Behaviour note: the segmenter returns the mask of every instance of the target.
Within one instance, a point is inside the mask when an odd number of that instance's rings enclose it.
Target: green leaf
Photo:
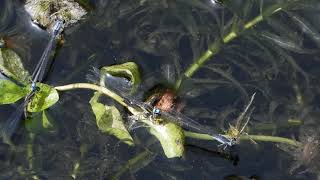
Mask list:
[[[166,156],[169,158],[181,157],[184,153],[184,141],[185,139],[183,131],[181,127],[175,124],[171,123],[165,123],[167,124],[162,124],[150,126],[150,133],[154,135],[160,142]]]
[[[91,106],[94,113],[96,117],[96,122],[99,129],[100,130],[105,133],[112,135],[116,137],[121,141],[129,145],[133,145],[133,140],[131,136],[125,127],[120,113],[116,107],[114,106],[108,106],[98,102],[98,99],[100,95],[100,93],[95,93],[95,94],[90,101]]]
[[[28,94],[30,90],[27,88],[21,87],[17,85],[11,81],[10,80],[0,79],[0,104],[9,104],[13,103],[17,101]]]
[[[133,87],[132,91],[130,92],[134,92],[140,83],[141,81],[141,77],[139,69],[137,64],[133,62],[128,62],[122,64],[109,66],[107,67],[102,67],[101,69],[101,73],[102,75],[106,73],[110,74],[113,76],[126,78],[127,79],[132,83]]]
[[[47,111],[41,111],[43,112],[32,113],[32,116],[26,120],[25,121],[25,126],[28,131],[34,133],[53,133],[57,132],[57,130],[56,126],[53,121],[53,119],[45,112]]]
[[[28,72],[29,71],[26,71],[20,57],[13,51],[11,49],[3,48],[1,49],[0,50],[0,71],[2,72],[7,76],[21,83],[26,85],[29,81],[31,78]]]
[[[56,103],[59,99],[59,95],[57,91],[51,86],[45,84],[39,83],[37,83],[38,88],[39,86],[39,91],[37,91],[28,104],[27,110],[30,112],[39,112],[44,110],[50,107]]]

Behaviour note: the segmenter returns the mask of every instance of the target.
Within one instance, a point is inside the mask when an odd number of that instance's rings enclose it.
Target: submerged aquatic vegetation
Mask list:
[[[298,140],[302,143],[297,147],[296,148],[285,146],[279,146],[280,148],[291,155],[294,161],[293,162],[289,170],[290,174],[302,174],[310,172],[311,173],[315,173],[319,175],[320,165],[320,135],[318,130],[317,129],[317,125],[315,126],[305,125],[300,128],[300,135]]]
[[[308,53],[314,53],[314,47],[307,46],[305,35],[316,43],[318,28],[306,14],[300,15],[300,11],[313,1],[304,1],[302,6],[293,6],[300,1],[221,1],[222,9],[213,9],[209,1],[124,1],[98,2],[109,10],[101,9],[81,25],[90,27],[84,33],[103,34],[99,41],[95,38],[82,39],[79,52],[73,46],[70,57],[74,59],[83,58],[84,53],[90,53],[90,58],[95,65],[100,64],[121,63],[123,56],[133,58],[145,74],[150,64],[151,72],[161,64],[173,61],[177,69],[186,69],[185,73],[177,74],[178,78],[192,78],[194,90],[189,92],[189,100],[191,105],[197,104],[202,112],[213,112],[201,117],[196,114],[196,118],[221,132],[224,127],[224,123],[235,116],[239,117],[235,125],[230,126],[228,133],[239,145],[242,140],[248,140],[284,143],[297,148],[295,152],[304,156],[294,156],[299,165],[316,167],[318,141],[316,137],[308,138],[301,144],[297,141],[276,136],[283,135],[279,129],[279,114],[284,114],[286,120],[289,115],[297,113],[303,106],[314,105],[314,101],[306,101],[304,95],[305,91],[318,89],[315,77],[319,74],[318,70],[308,71],[309,62],[299,60],[300,56],[310,57]],[[75,103],[68,100],[68,107],[75,108],[77,113],[70,113],[62,109],[63,114],[60,126],[65,130],[68,141],[61,142],[55,141],[56,149],[50,161],[57,161],[53,167],[58,169],[69,177],[88,178],[92,174],[102,179],[110,175],[109,169],[121,169],[116,175],[117,178],[126,171],[130,171],[135,164],[142,163],[144,167],[154,160],[153,156],[140,155],[141,146],[129,147],[118,141],[130,144],[138,142],[125,125],[126,115],[132,115],[140,121],[159,138],[167,157],[183,156],[184,135],[198,139],[213,140],[209,135],[190,132],[183,132],[181,128],[175,124],[150,122],[150,112],[146,115],[139,101],[130,101],[98,85],[79,83],[74,85],[56,86],[56,90],[63,91],[81,88],[94,90],[112,97],[114,101],[96,101],[99,107],[92,113],[89,106],[81,108],[79,104],[86,104],[86,99]],[[257,92],[256,109],[254,113],[248,109],[242,114],[247,114],[246,118],[235,113],[239,111],[238,105],[249,99],[248,93]],[[127,94],[131,94],[131,81],[136,76],[129,73],[119,73],[120,77],[116,78],[106,84],[120,81],[128,83]],[[158,108],[171,109],[177,99],[169,93],[163,95],[164,101],[159,101]],[[273,123],[273,129],[261,132],[255,129],[255,123]],[[112,167],[112,163],[129,160],[134,159],[122,168]],[[291,92],[294,88],[296,83],[303,92],[295,94]],[[251,116],[250,135],[244,133]],[[148,145],[142,147],[153,154],[157,152]],[[178,92],[184,88],[178,80],[176,88]],[[73,148],[58,150],[65,144],[69,144]],[[299,108],[289,108],[297,104],[287,99],[296,99]],[[53,170],[49,172],[41,177],[53,177]],[[177,134],[166,133],[172,126]],[[131,157],[133,153],[141,157],[141,161]],[[166,78],[173,76],[168,73],[159,73]],[[203,74],[194,73],[206,66]],[[109,48],[119,52],[109,55]],[[58,96],[66,96],[71,99],[71,92]],[[117,150],[117,146],[124,146],[123,152]],[[112,62],[106,62],[106,57],[112,57]],[[187,105],[184,112],[193,111]],[[180,145],[178,150],[168,146]],[[146,59],[153,61],[149,64],[142,61]],[[74,40],[79,37],[80,33],[73,36]],[[78,95],[73,95],[72,98],[81,99]],[[33,169],[43,165],[34,164]],[[306,171],[316,172],[312,167]],[[59,166],[62,161],[67,166]],[[160,77],[156,74],[151,76],[156,76],[157,81]],[[47,139],[39,136],[35,139]],[[290,18],[296,25],[291,25]],[[34,148],[41,147],[34,143]],[[175,83],[170,79],[169,85]],[[79,61],[73,61],[77,66]],[[310,94],[317,94],[316,90]],[[73,163],[67,165],[65,161]],[[126,107],[124,111],[120,106]],[[295,172],[300,169],[293,168]],[[107,134],[113,135],[108,138]],[[41,175],[40,171],[35,173]]]

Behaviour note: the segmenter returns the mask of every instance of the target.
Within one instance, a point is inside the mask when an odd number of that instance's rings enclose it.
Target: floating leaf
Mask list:
[[[102,75],[107,73],[111,75],[116,77],[120,77],[125,78],[131,82],[133,86],[133,88],[131,92],[134,92],[141,81],[139,69],[137,65],[133,62],[127,62],[127,63],[105,67],[101,68],[101,73]]]
[[[26,120],[25,121],[25,126],[28,131],[34,133],[53,133],[57,131],[56,127],[53,122],[52,118],[45,112],[47,111],[41,111],[43,112],[32,113],[32,116]]]
[[[50,107],[56,103],[59,99],[59,95],[57,91],[52,87],[48,85],[40,83],[37,83],[38,88],[39,86],[39,91],[37,91],[28,104],[27,110],[30,112],[39,112],[44,110]]]
[[[29,82],[30,78],[29,72],[25,70],[22,62],[21,61],[20,57],[13,51],[11,49],[3,48],[4,49],[0,49],[0,70],[7,76],[23,84],[27,84]]]
[[[99,129],[103,132],[108,134],[113,135],[119,139],[123,142],[129,145],[133,145],[133,140],[129,133],[125,127],[120,113],[115,106],[110,106],[104,105],[100,103],[97,101],[100,95],[99,93],[95,93],[95,94],[90,101],[91,106],[94,113],[96,117],[96,122]]]
[[[30,90],[27,88],[21,87],[9,80],[1,79],[0,80],[0,104],[9,104],[13,103],[17,101],[28,94]]]
[[[181,127],[172,123],[168,123],[164,124],[151,126],[150,131],[160,142],[166,156],[169,158],[181,157],[184,153],[184,139],[185,139],[183,131]]]

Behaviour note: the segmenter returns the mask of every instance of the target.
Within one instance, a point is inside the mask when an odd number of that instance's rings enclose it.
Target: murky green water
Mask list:
[[[60,93],[60,101],[47,111],[49,117],[56,123],[57,131],[41,133],[31,135],[22,124],[13,138],[16,145],[15,149],[3,143],[0,144],[0,179],[99,179],[109,179],[121,173],[121,179],[292,179],[319,179],[320,175],[319,151],[320,139],[319,135],[320,113],[319,65],[320,29],[319,12],[320,2],[309,0],[297,5],[292,4],[288,9],[274,14],[249,28],[248,23],[266,9],[281,1],[250,1],[226,2],[225,7],[217,7],[212,5],[210,0],[195,1],[191,0],[183,1],[112,1],[96,0],[90,2],[94,8],[78,23],[65,29],[63,33],[64,42],[58,50],[44,83],[56,86],[79,82],[88,82],[87,75],[91,73],[92,67],[99,67],[132,61],[138,64],[143,76],[142,89],[146,91],[160,84],[170,87],[208,48],[217,53],[196,72],[181,89],[180,96],[185,105],[183,113],[220,132],[229,129],[229,124],[236,125],[235,120],[242,111],[250,96],[256,91],[255,107],[248,126],[244,131],[251,135],[261,135],[282,137],[296,140],[302,143],[299,147],[255,139],[256,144],[250,141],[241,141],[239,145],[224,150],[214,142],[187,138],[186,143],[186,152],[183,158],[167,159],[163,153],[160,145],[144,127],[135,128],[130,132],[135,140],[136,146],[130,147],[103,133],[98,130],[89,102],[94,92],[87,90],[75,90]],[[10,47],[20,56],[27,70],[33,71],[49,38],[47,33],[32,24],[20,1],[2,0],[0,4],[0,37],[4,37],[10,43]],[[0,123],[4,123],[16,106],[0,105]],[[106,103],[116,104],[124,118],[128,117],[128,112],[110,99],[105,99]],[[209,46],[219,38],[225,43],[216,49]],[[229,43],[226,37],[231,30],[237,37]],[[129,161],[130,167],[124,171],[120,171]],[[135,163],[129,160],[135,157],[141,158]]]

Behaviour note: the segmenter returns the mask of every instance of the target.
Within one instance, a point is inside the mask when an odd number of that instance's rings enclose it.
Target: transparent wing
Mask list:
[[[1,129],[1,132],[0,132],[4,142],[8,144],[12,143],[11,142],[11,138],[13,134],[14,134],[20,123],[21,122],[24,111],[24,109],[25,103],[23,103],[18,106],[16,111],[12,113],[8,119],[6,121]]]
[[[170,121],[181,126],[182,127],[186,129],[194,130],[199,132],[208,133],[210,132],[210,130],[196,121],[192,119],[189,117],[183,115],[183,114],[173,111],[167,112],[161,111],[161,112],[160,116],[166,120]]]

